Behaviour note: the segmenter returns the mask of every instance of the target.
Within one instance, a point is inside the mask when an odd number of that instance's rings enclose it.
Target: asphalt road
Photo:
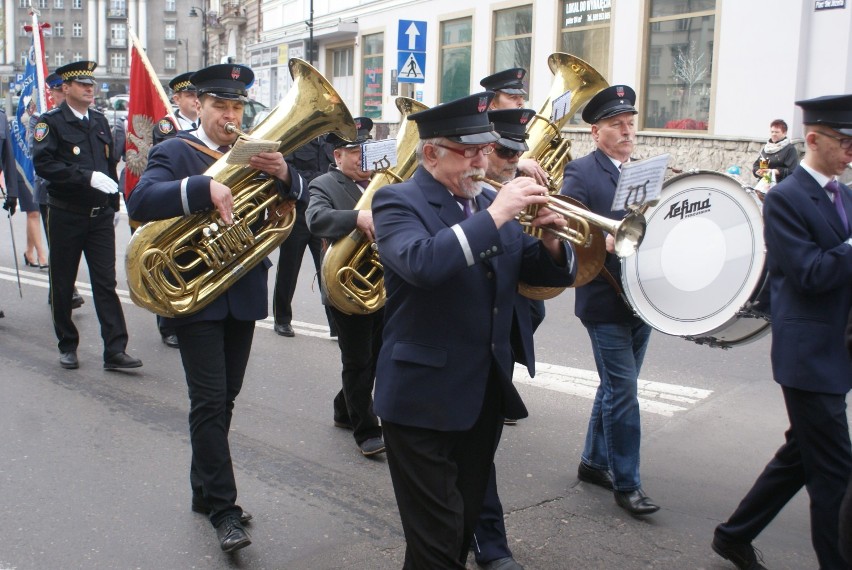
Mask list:
[[[275,336],[271,319],[258,323],[245,387],[237,401],[231,437],[241,504],[254,515],[251,546],[231,556],[222,554],[207,519],[189,510],[187,396],[178,352],[161,344],[152,315],[128,302],[122,262],[119,280],[130,337],[129,352],[143,360],[144,367],[135,372],[107,372],[102,369],[102,348],[84,264],[78,278],[87,303],[73,314],[81,331],[80,370],[61,370],[48,307],[46,271],[21,268],[23,299],[19,299],[6,219],[0,223],[0,305],[7,316],[0,321],[0,491],[5,514],[0,529],[0,570],[59,569],[154,569],[231,568],[313,570],[345,568],[400,569],[405,545],[385,460],[361,457],[349,432],[332,427],[332,399],[339,386],[339,351],[328,335],[311,266],[303,265],[294,305],[296,338]],[[787,422],[780,390],[771,379],[768,338],[730,350],[712,349],[654,333],[642,375],[643,436],[642,467],[644,489],[663,507],[657,514],[638,520],[616,507],[611,494],[575,479],[594,388],[593,363],[586,333],[573,314],[573,295],[570,291],[547,303],[547,317],[536,337],[540,373],[533,379],[517,377],[531,415],[505,431],[496,461],[510,544],[517,560],[530,569],[733,569],[709,549],[713,528],[731,512],[782,441]],[[801,492],[755,542],[770,569],[816,568],[810,543],[807,497]],[[24,241],[24,216],[13,217],[19,261]],[[119,259],[123,261],[128,234],[124,217],[119,222]]]

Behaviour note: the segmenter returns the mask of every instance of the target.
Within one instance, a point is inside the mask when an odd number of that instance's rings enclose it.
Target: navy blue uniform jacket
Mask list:
[[[592,212],[612,219],[621,220],[627,213],[623,210],[612,211],[611,207],[620,173],[610,158],[598,148],[593,153],[567,163],[565,168],[561,193],[577,200],[589,208]],[[612,286],[602,275],[598,275],[595,279],[575,291],[575,315],[584,321],[597,322],[629,322],[636,319],[631,308],[626,304]],[[621,281],[621,262],[615,254],[606,253],[605,267],[619,284]]]
[[[130,217],[141,222],[171,218],[213,210],[209,187],[210,177],[203,174],[216,160],[185,143],[182,138],[203,145],[201,141],[187,131],[180,131],[175,138],[167,139],[151,149],[147,166],[127,204]],[[272,263],[267,258],[249,271],[215,300],[199,312],[186,317],[165,320],[167,326],[177,326],[197,321],[220,320],[230,315],[239,320],[262,320],[268,315],[267,292],[267,272]],[[308,192],[302,192],[303,181],[295,170],[291,168],[291,185],[288,189],[283,182],[277,181],[278,190],[285,198],[307,200]]]
[[[774,378],[780,385],[801,390],[831,394],[846,394],[852,387],[852,364],[845,345],[845,329],[852,304],[852,246],[844,242],[848,237],[832,202],[825,191],[808,172],[801,166],[767,193],[763,210],[771,292],[772,340],[771,356]],[[841,194],[846,212],[852,214],[852,194],[848,187],[841,185]]]
[[[454,197],[421,166],[407,182],[382,187],[375,195],[372,205],[379,252],[383,265],[387,296],[383,345],[378,359],[374,403],[375,413],[384,420],[410,426],[445,431],[470,430],[480,413],[492,365],[500,382],[505,417],[524,418],[528,413],[512,381],[513,359],[510,337],[517,286],[520,279],[532,285],[569,286],[574,276],[573,250],[566,246],[568,266],[559,268],[539,241],[523,233],[520,225],[513,221],[497,229],[491,216],[483,211],[494,201],[495,193],[486,189],[476,200],[478,212],[466,220]],[[532,332],[528,317],[519,332],[531,342]]]

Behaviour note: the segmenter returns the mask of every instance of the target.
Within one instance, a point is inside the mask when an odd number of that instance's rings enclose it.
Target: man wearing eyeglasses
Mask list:
[[[837,180],[852,160],[852,94],[800,100],[805,128],[805,157],[796,169],[767,194],[763,209],[770,286],[772,335],[771,358],[774,380],[781,385],[790,425],[785,440],[730,518],[715,529],[712,550],[741,568],[762,568],[751,543],[803,486],[810,497],[812,541],[820,568],[849,568],[839,552],[839,509],[852,469],[852,454],[846,410],[846,395],[852,387],[852,364],[845,345],[845,329],[852,302],[852,244],[849,215],[852,211],[852,191]]]
[[[519,280],[538,285],[569,285],[574,277],[573,249],[549,234],[540,241],[524,234],[514,216],[531,204],[546,204],[546,188],[525,177],[508,182],[499,193],[483,189],[478,177],[485,174],[488,156],[498,138],[486,114],[493,93],[485,91],[408,116],[416,122],[420,139],[416,155],[421,163],[409,181],[380,188],[372,203],[377,244],[384,268],[387,295],[384,335],[377,368],[374,404],[382,423],[390,471],[407,545],[404,568],[465,568],[469,545],[482,504],[494,455],[496,437],[504,416],[527,417],[526,409],[512,381],[513,359],[511,342],[516,291]],[[533,225],[564,227],[565,219],[541,207]]]

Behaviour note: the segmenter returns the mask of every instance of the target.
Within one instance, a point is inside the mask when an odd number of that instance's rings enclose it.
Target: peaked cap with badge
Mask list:
[[[372,139],[371,131],[373,127],[373,121],[367,117],[355,117],[354,120],[356,128],[357,134],[354,141],[348,141],[340,137],[334,132],[328,133],[325,140],[335,149],[344,147],[349,148],[357,147],[368,140]]]
[[[528,137],[526,130],[530,120],[535,116],[535,111],[531,109],[519,108],[521,109],[512,109],[492,110],[488,112],[489,120],[492,121],[494,129],[500,137],[497,144],[510,149],[518,151],[527,151],[529,148],[525,141]]]
[[[186,91],[190,91],[195,92],[197,89],[190,79],[195,72],[186,72],[175,77],[169,82],[169,86],[173,93],[176,93]]]
[[[239,100],[244,102],[248,101],[247,88],[254,82],[254,72],[246,66],[235,64],[217,64],[202,69],[192,74],[190,78],[191,83],[196,87],[199,96],[208,95],[224,99]]]
[[[526,74],[526,70],[522,68],[510,68],[488,76],[481,80],[480,85],[484,88],[491,91],[500,91],[512,95],[526,95],[523,84],[523,80]]]
[[[489,90],[444,103],[423,111],[408,115],[408,120],[413,120],[417,125],[420,139],[443,138],[462,144],[487,144],[497,141],[500,137],[494,130],[487,113],[488,107],[495,94]]]
[[[636,98],[635,92],[631,87],[624,85],[613,85],[602,90],[595,95],[587,104],[582,113],[582,117],[584,121],[590,124],[594,124],[603,119],[608,118],[623,113],[628,113],[637,114],[638,112],[634,106]]]
[[[795,104],[803,109],[803,125],[824,125],[846,136],[852,136],[852,94],[832,95],[797,101]]]
[[[60,67],[55,70],[55,73],[60,76],[63,82],[76,81],[80,83],[95,85],[94,75],[94,71],[97,67],[97,63],[93,61],[80,60]]]

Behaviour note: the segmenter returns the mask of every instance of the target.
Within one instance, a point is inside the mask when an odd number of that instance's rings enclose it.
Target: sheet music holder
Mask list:
[[[361,171],[367,171],[384,170],[396,166],[397,162],[397,139],[386,139],[381,141],[369,141],[361,144]]]
[[[621,172],[611,208],[612,211],[627,210],[635,210],[646,204],[651,205],[659,200],[670,154],[663,154],[642,160],[625,162],[621,166]]]

